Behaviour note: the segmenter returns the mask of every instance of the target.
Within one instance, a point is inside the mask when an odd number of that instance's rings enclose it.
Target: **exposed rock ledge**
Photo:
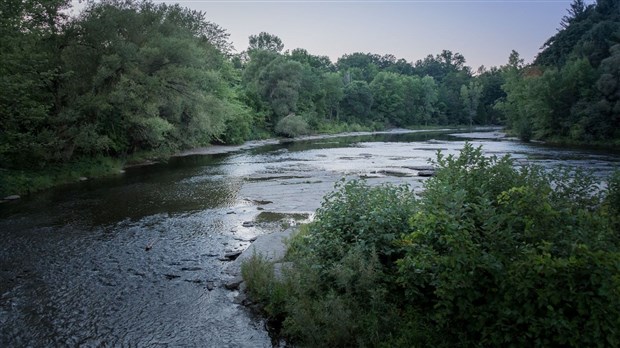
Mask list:
[[[228,264],[224,272],[233,278],[224,282],[224,286],[228,289],[233,290],[239,288],[243,280],[241,276],[241,264],[245,261],[250,259],[254,254],[261,255],[269,261],[277,263],[278,261],[282,260],[286,253],[285,239],[289,239],[296,230],[296,228],[289,228],[284,231],[271,233],[271,234],[259,236],[247,249],[232,262]]]

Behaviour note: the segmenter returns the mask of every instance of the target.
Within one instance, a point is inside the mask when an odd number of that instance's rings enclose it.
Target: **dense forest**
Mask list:
[[[506,99],[498,104],[497,108],[502,111],[507,124],[520,138],[527,140],[531,138],[561,141],[586,142],[612,142],[618,146],[620,138],[620,4],[617,0],[598,0],[596,4],[588,5],[582,0],[575,0],[562,20],[560,30],[544,43],[543,49],[530,66],[524,66],[523,61],[512,55],[508,65],[504,70],[504,83],[502,88],[507,94]]]
[[[204,13],[173,5],[131,0],[107,0],[87,3],[86,8],[75,16],[69,16],[70,0],[6,0],[0,6],[0,76],[3,88],[0,100],[0,194],[31,191],[62,181],[118,170],[124,162],[169,155],[180,149],[216,143],[230,144],[278,135],[291,137],[304,134],[398,127],[504,124],[526,141],[531,138],[579,142],[601,142],[620,139],[620,33],[620,6],[616,0],[602,0],[591,6],[575,0],[557,33],[547,41],[533,64],[526,66],[514,50],[505,66],[472,70],[463,56],[448,50],[411,63],[388,54],[354,53],[345,55],[332,63],[328,57],[314,55],[301,48],[284,51],[284,43],[275,35],[262,32],[249,38],[248,47],[240,53],[233,48],[225,29],[207,20]]]

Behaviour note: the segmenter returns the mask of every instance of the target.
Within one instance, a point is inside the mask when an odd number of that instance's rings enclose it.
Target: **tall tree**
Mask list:
[[[460,91],[461,98],[463,103],[465,112],[468,117],[468,122],[471,128],[472,124],[477,115],[481,97],[483,89],[481,84],[476,81],[470,81],[468,85],[462,85]]]
[[[342,111],[346,116],[346,120],[354,122],[358,121],[368,120],[373,102],[372,92],[368,84],[364,81],[353,81],[345,85],[344,94],[341,104]]]
[[[331,119],[335,118],[337,121],[340,115],[340,103],[344,96],[344,86],[343,79],[341,75],[337,73],[328,73],[323,76],[322,85],[322,89],[324,93],[325,97],[325,104],[327,108],[327,117]]]
[[[274,52],[279,53],[283,50],[284,46],[280,38],[274,35],[264,32],[262,32],[257,35],[251,35],[249,38],[249,46],[248,51],[261,50],[265,50]]]
[[[404,106],[404,89],[403,76],[395,73],[385,72],[379,72],[369,85],[373,96],[373,116],[377,121],[390,123],[401,127],[410,123],[406,118]]]
[[[273,126],[281,118],[297,111],[297,104],[299,97],[302,80],[302,65],[294,61],[290,61],[283,57],[278,57],[270,62],[261,72],[258,77],[258,83],[260,95],[270,106],[273,113],[271,119]]]
[[[63,39],[61,34],[67,19],[63,12],[69,5],[68,0],[52,0],[48,1],[36,0],[7,0],[0,4],[0,68],[0,82],[2,89],[0,96],[0,167],[10,168],[39,167],[43,166],[55,155],[56,139],[49,115],[57,113],[59,105],[58,85],[63,76],[60,66],[60,55]]]

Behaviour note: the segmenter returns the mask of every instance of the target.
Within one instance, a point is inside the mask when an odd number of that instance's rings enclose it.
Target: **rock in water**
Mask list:
[[[242,251],[232,251],[227,253],[223,256],[228,260],[230,260],[232,261],[238,258],[242,253]]]
[[[224,283],[224,287],[229,290],[234,290],[238,289],[240,285],[243,281],[242,277],[240,275]]]

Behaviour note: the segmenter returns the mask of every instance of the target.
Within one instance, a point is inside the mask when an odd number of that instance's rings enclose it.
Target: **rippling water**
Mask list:
[[[0,346],[186,346],[209,347],[270,347],[271,342],[261,320],[233,302],[234,293],[222,288],[224,262],[221,257],[227,252],[246,249],[252,237],[286,227],[287,221],[259,223],[253,227],[243,227],[242,222],[253,220],[261,212],[311,213],[319,206],[322,198],[341,177],[366,178],[370,183],[405,182],[418,189],[424,180],[416,174],[439,149],[448,154],[457,153],[467,139],[490,155],[510,154],[521,163],[536,163],[548,167],[567,165],[589,168],[602,178],[620,165],[620,155],[612,153],[552,147],[497,139],[497,133],[487,132],[450,135],[449,131],[317,138],[291,143],[271,144],[239,150],[230,154],[197,155],[175,158],[168,163],[129,169],[122,176],[78,183],[0,205]]]

